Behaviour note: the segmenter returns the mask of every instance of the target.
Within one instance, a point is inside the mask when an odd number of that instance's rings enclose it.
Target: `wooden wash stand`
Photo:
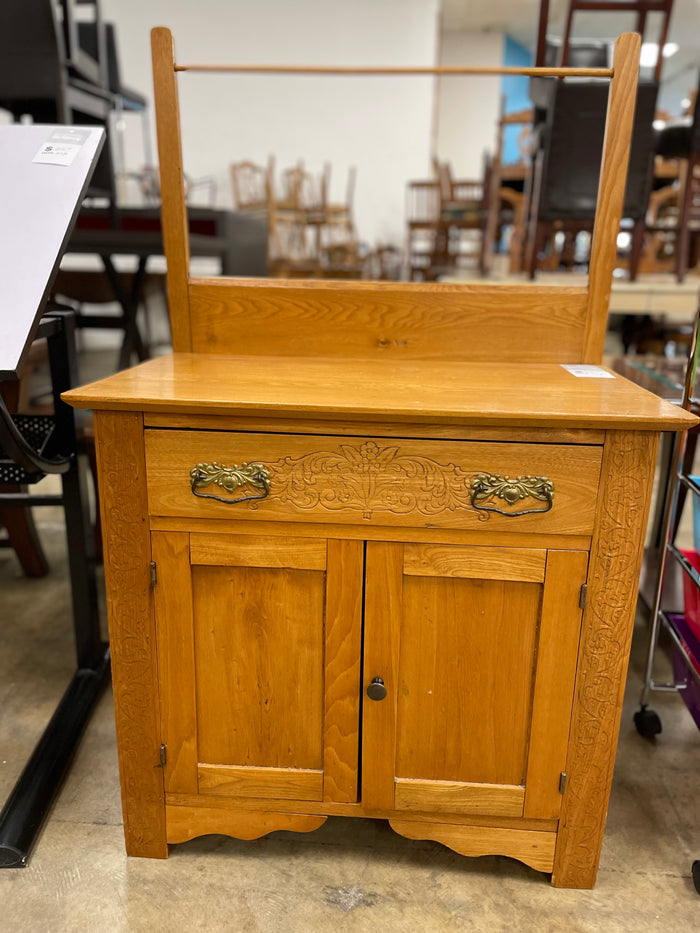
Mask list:
[[[69,403],[95,410],[119,756],[127,852],[165,858],[169,845],[211,832],[249,839],[280,829],[311,832],[332,815],[386,818],[399,834],[438,841],[465,855],[507,854],[551,875],[555,886],[590,887],[595,883],[611,781],[643,543],[659,431],[688,429],[697,419],[618,377],[579,378],[561,365],[600,363],[623,193],[639,52],[637,35],[619,37],[612,69],[592,72],[612,78],[589,287],[434,285],[210,279],[189,277],[176,71],[205,66],[176,66],[170,31],[159,27],[152,34],[173,353],[67,394]]]

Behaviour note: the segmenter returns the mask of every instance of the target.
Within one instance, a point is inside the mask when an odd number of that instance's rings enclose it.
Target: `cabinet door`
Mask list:
[[[155,599],[162,737],[166,747],[165,786],[168,793],[349,802],[357,799],[363,548],[362,542],[286,537],[158,532],[152,535],[152,549],[157,568]]]
[[[587,553],[539,549],[367,543],[367,559],[362,778],[362,799],[365,806],[403,810],[555,819],[560,809],[560,775],[564,771],[581,621],[580,592],[587,570]],[[377,702],[367,697],[366,688],[376,676],[383,679],[388,695]]]

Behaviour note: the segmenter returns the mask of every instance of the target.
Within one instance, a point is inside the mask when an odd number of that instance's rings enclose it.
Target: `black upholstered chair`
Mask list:
[[[607,87],[594,81],[563,81],[552,79],[551,89],[537,97],[544,117],[536,127],[528,231],[530,276],[534,277],[539,252],[556,224],[563,230],[573,232],[591,228],[595,212],[607,101]],[[633,223],[630,275],[634,279],[643,237],[644,222],[653,180],[653,163],[655,148],[654,116],[659,84],[650,82],[639,85],[638,89],[623,216]]]
[[[596,79],[545,79],[531,80],[530,94],[535,110],[531,177],[529,181],[528,227],[526,265],[533,278],[539,253],[555,225],[570,234],[590,228],[594,216],[607,101],[607,88]],[[653,180],[653,159],[655,147],[654,116],[663,60],[662,52],[668,32],[674,0],[627,0],[624,4],[602,0],[569,0],[561,40],[554,42],[548,36],[550,0],[541,0],[535,64],[578,67],[606,67],[610,64],[608,43],[576,40],[571,39],[574,16],[578,13],[599,14],[627,12],[636,15],[636,30],[644,38],[650,12],[657,15],[653,25],[658,27],[657,60],[652,72],[639,81],[623,217],[632,224],[632,242],[629,261],[630,279],[635,278],[643,241],[645,217]]]

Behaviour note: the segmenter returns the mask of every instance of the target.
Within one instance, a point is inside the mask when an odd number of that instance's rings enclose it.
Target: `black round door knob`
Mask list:
[[[387,691],[382,678],[375,677],[368,686],[366,691],[369,698],[376,701],[383,700],[387,695]]]

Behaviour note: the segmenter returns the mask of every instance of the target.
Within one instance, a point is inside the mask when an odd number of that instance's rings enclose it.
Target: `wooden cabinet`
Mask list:
[[[167,751],[164,773],[165,792],[263,800],[358,801],[370,808],[552,819],[559,814],[581,618],[580,600],[588,563],[586,552],[520,548],[409,544],[305,537],[193,533],[153,532],[150,542],[158,580],[154,591],[162,738]],[[369,685],[381,679],[377,700]]]
[[[389,695],[383,702],[364,701],[362,797],[365,805],[407,811],[555,819],[559,815],[581,619],[580,597],[587,573],[586,552],[521,548],[407,544],[369,542],[367,548],[364,669],[366,686],[374,674],[383,674]]]
[[[356,419],[317,400],[331,373],[346,385],[358,361],[297,361],[299,392],[309,400],[294,417],[282,408],[290,385],[286,379],[264,410],[253,412],[239,401],[265,363],[181,355],[156,360],[66,396],[95,410],[116,709],[127,849],[131,854],[164,857],[168,846],[212,831],[250,839],[277,829],[313,831],[330,815],[380,817],[409,838],[435,839],[466,855],[508,854],[552,875],[555,885],[589,886],[595,879],[612,773],[643,537],[660,426],[684,428],[693,418],[617,377],[583,385],[561,367],[473,365],[462,373],[461,410],[444,423],[409,411],[389,422],[382,413],[399,410],[400,365],[374,391],[377,418]],[[481,388],[489,380],[494,391],[519,378],[525,389],[494,417]],[[425,377],[439,396],[452,377],[426,362]],[[522,412],[534,410],[544,392],[549,410],[524,426]],[[305,413],[313,403],[324,417]]]
[[[330,815],[385,818],[403,836],[439,841],[466,855],[504,854],[551,873],[555,885],[588,888],[595,882],[612,774],[643,539],[659,431],[684,430],[697,420],[595,365],[602,356],[632,123],[629,99],[637,83],[639,38],[622,35],[615,48],[588,281],[579,285],[255,281],[190,276],[176,73],[199,67],[176,64],[170,31],[158,27],[152,37],[170,318],[174,353],[66,395],[72,405],[94,409],[126,845],[129,854],[165,858],[169,846],[209,832],[250,839],[278,829],[312,831]]]

